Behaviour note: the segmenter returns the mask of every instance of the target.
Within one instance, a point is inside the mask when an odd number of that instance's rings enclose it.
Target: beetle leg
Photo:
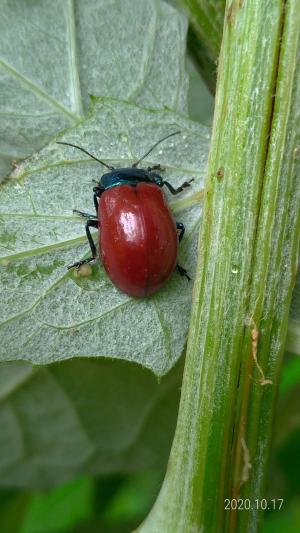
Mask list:
[[[93,219],[93,220],[98,218],[97,216],[92,214],[80,211],[76,209],[75,210],[74,208],[73,213],[77,214],[82,217],[84,218]]]
[[[94,243],[94,241],[90,232],[90,227],[98,228],[98,219],[97,221],[93,220],[88,220],[85,225],[86,233],[90,246],[93,258],[95,259],[97,255],[96,247]]]
[[[185,187],[186,188],[189,187],[191,182],[195,179],[193,178],[190,180],[185,182],[180,186],[176,189],[172,186],[169,182],[165,181],[162,182],[162,186],[164,185],[168,186],[167,187],[173,195],[175,195],[183,191]]]
[[[93,190],[94,194],[93,199],[96,212],[97,216],[98,214],[98,205],[99,201],[98,200],[105,189],[101,186],[99,185],[93,188]]]
[[[96,212],[98,215],[98,197],[97,193],[94,193],[93,199]]]
[[[67,267],[69,271],[69,269],[74,268],[78,269],[81,265],[88,263],[96,259],[97,255],[97,252],[96,247],[89,229],[91,227],[98,228],[98,221],[94,220],[87,220],[86,224],[85,225],[86,233],[90,246],[92,254],[92,257],[79,261]]]
[[[179,241],[180,243],[182,239],[185,232],[185,228],[183,223],[176,223],[177,230],[179,230],[180,231],[179,236]]]
[[[187,281],[191,281],[191,279],[187,272],[187,270],[182,267],[178,264],[177,265],[177,269],[179,273],[182,276],[184,276],[189,280]]]
[[[182,239],[185,232],[185,228],[183,223],[180,223],[176,222],[177,231],[178,230],[180,231],[179,236],[179,241],[180,243]],[[191,279],[187,272],[187,270],[178,264],[177,265],[177,269],[180,275],[183,276],[184,276],[190,281]]]
[[[165,170],[166,169],[160,166],[162,165],[158,164],[147,168],[148,172],[157,171],[155,170],[159,171],[164,172]]]

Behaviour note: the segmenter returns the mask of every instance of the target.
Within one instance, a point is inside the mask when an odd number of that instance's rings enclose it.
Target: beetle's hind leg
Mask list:
[[[187,272],[187,270],[178,264],[176,266],[178,271],[181,276],[185,276],[188,280],[189,281],[191,281],[191,279]]]
[[[78,269],[81,265],[88,263],[96,259],[97,257],[97,250],[90,231],[90,227],[98,228],[98,220],[87,220],[86,224],[85,225],[86,233],[90,246],[92,254],[92,256],[86,259],[77,262],[73,264],[68,266],[68,270],[74,268]]]
[[[185,232],[185,227],[183,223],[180,223],[176,222],[176,225],[177,231],[178,229],[180,233],[179,234],[178,239],[179,237],[179,241],[180,243],[182,239]]]
[[[177,222],[176,223],[176,227],[179,232],[179,237],[178,235],[179,243],[180,243],[182,239],[185,232],[185,228],[183,223]],[[183,276],[184,276],[190,281],[191,279],[188,274],[186,269],[181,266],[178,263],[177,265],[177,269],[180,275]]]

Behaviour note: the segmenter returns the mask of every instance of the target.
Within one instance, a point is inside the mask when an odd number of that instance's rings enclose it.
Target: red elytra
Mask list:
[[[157,184],[141,182],[134,187],[125,184],[105,190],[99,199],[98,212],[100,253],[103,264],[108,275],[114,284],[123,291],[131,296],[142,297],[148,296],[158,291],[168,280],[175,269],[178,251],[178,238],[176,224],[167,203],[164,192]]]
[[[78,149],[110,170],[102,175],[97,185],[93,188],[95,205],[97,216],[77,210],[72,211],[87,219],[85,226],[92,256],[69,265],[68,269],[79,268],[83,265],[95,260],[97,256],[97,250],[90,231],[92,227],[98,229],[100,254],[107,274],[116,286],[131,296],[143,297],[148,296],[156,292],[168,281],[176,266],[180,274],[190,279],[186,270],[176,263],[178,251],[178,242],[182,239],[185,229],[183,223],[174,221],[161,187],[166,186],[173,195],[177,195],[190,185],[194,178],[186,181],[176,188],[170,183],[162,178],[158,171],[164,171],[159,164],[145,169],[137,167],[160,143],[173,136],[178,135],[180,130],[169,134],[158,141],[137,161],[133,163],[131,167],[115,168],[102,161],[83,148],[63,140],[57,143]]]

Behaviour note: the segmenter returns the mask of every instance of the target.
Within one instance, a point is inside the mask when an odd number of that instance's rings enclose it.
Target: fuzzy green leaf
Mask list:
[[[4,2],[1,6],[0,29],[0,115],[1,119],[0,134],[0,176],[9,173],[11,160],[22,159],[45,145],[55,133],[78,122],[85,114],[89,106],[89,94],[122,98],[148,107],[159,108],[167,107],[178,112],[186,112],[187,78],[184,67],[186,24],[185,18],[163,2],[142,0],[87,0],[83,2],[72,0],[60,0],[32,2],[20,0],[12,2]]]
[[[180,388],[181,364],[158,383],[155,377],[136,365],[104,360],[77,360],[36,368],[27,363],[7,363],[1,365],[0,386],[0,416],[1,424],[0,447],[2,451],[0,463],[0,487],[22,487],[38,489],[46,489],[83,473],[104,474],[115,472],[129,472],[141,468],[165,465],[175,425]]]
[[[2,293],[0,334],[2,339],[0,351],[1,360],[27,360],[37,364],[44,364],[78,356],[98,356],[119,358],[140,363],[159,375],[166,373],[175,363],[184,348],[188,325],[192,285],[176,273],[164,289],[152,298],[140,300],[130,298],[114,287],[99,263],[94,265],[92,277],[79,278],[72,272],[67,271],[67,265],[83,257],[89,251],[83,221],[71,212],[76,208],[93,213],[92,179],[99,179],[103,171],[100,165],[77,150],[53,142],[39,153],[19,166],[9,181],[2,187],[0,203],[0,225],[1,289]],[[169,111],[150,111],[122,102],[104,98],[96,101],[89,117],[78,126],[64,133],[60,139],[82,146],[105,161],[118,165],[129,165],[146,151],[152,142],[179,128],[183,133],[164,143],[144,161],[144,166],[159,162],[166,169],[165,176],[175,185],[194,177],[193,186],[172,204],[176,211],[190,203],[192,207],[177,215],[177,219],[185,223],[187,232],[181,247],[180,260],[193,277],[201,206],[196,194],[203,185],[209,141],[209,130]]]

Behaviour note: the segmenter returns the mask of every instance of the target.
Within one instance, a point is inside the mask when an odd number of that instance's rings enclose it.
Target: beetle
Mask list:
[[[158,173],[164,170],[160,165],[144,168],[136,168],[161,142],[181,132],[177,131],[164,137],[157,142],[137,161],[131,167],[115,168],[102,161],[83,148],[67,142],[56,142],[80,150],[107,168],[109,172],[104,173],[93,189],[96,215],[74,210],[75,213],[87,219],[85,226],[87,238],[91,247],[92,256],[68,266],[68,269],[77,268],[98,258],[96,247],[89,228],[97,228],[99,232],[99,245],[100,255],[105,269],[112,282],[122,291],[131,296],[146,297],[156,292],[167,283],[176,267],[180,274],[190,279],[185,269],[177,264],[178,246],[185,232],[184,224],[175,222],[161,187],[166,186],[172,194],[176,195],[188,187],[193,179],[186,181],[176,189]]]

